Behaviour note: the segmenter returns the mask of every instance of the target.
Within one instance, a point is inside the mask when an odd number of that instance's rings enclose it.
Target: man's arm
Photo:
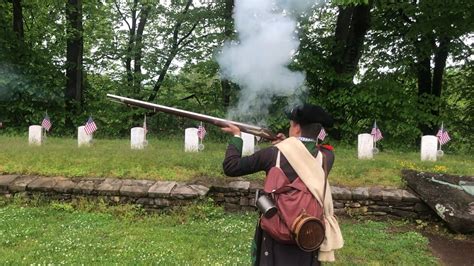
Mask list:
[[[240,176],[250,174],[261,171],[266,171],[272,167],[274,154],[274,148],[269,148],[263,149],[257,152],[250,156],[242,157],[243,140],[240,137],[234,136],[230,141],[228,145],[223,163],[223,169],[225,174],[229,176]]]
[[[335,156],[333,151],[331,147],[331,149],[327,149],[326,147],[322,147],[320,150],[324,155],[326,158],[328,175],[331,170],[333,166],[335,160]]]

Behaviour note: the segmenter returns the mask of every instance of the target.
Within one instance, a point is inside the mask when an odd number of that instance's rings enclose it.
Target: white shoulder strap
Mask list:
[[[305,184],[309,190],[322,206],[323,202],[325,182],[325,173],[322,166],[322,153],[319,151],[316,158],[310,153],[301,141],[294,137],[290,137],[279,143],[276,146],[283,154],[300,178]]]
[[[280,168],[280,154],[281,154],[280,150],[278,150],[276,162],[276,167],[279,168]]]

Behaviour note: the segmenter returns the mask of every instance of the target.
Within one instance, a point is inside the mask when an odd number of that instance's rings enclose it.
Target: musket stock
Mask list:
[[[276,135],[269,130],[265,128],[239,122],[228,120],[211,116],[188,111],[166,106],[147,102],[125,97],[111,94],[107,94],[107,97],[111,99],[112,101],[122,103],[129,106],[135,106],[140,107],[158,112],[158,111],[174,115],[204,122],[209,123],[215,125],[219,127],[224,127],[231,123],[239,127],[241,131],[270,140],[277,140]]]

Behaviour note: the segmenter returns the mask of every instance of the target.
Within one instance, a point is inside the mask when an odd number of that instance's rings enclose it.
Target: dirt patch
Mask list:
[[[474,266],[474,234],[455,234],[446,227],[444,223],[440,222],[422,222],[418,221],[417,223],[404,223],[389,227],[387,232],[394,233],[402,233],[410,231],[417,231],[429,239],[429,246],[433,255],[437,258],[442,265],[470,266]]]
[[[474,239],[470,236],[465,237],[465,239],[456,239],[451,236],[448,236],[430,233],[423,233],[429,240],[429,245],[432,250],[434,256],[436,256],[440,260],[443,265],[454,265],[458,266],[465,265],[474,265]]]

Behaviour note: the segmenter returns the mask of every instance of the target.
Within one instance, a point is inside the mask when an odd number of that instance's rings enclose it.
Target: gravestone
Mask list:
[[[421,160],[424,161],[436,161],[437,157],[438,138],[435,136],[431,135],[427,135],[422,137],[421,146]]]
[[[185,152],[198,152],[199,146],[198,129],[196,128],[186,128],[185,131]]]
[[[374,146],[373,137],[371,134],[365,133],[363,134],[359,134],[358,137],[358,159],[372,159],[373,157],[373,150]]]
[[[42,127],[38,125],[33,125],[29,127],[29,144],[32,145],[41,145],[43,140],[42,129]]]
[[[255,151],[255,137],[254,135],[243,132],[241,132],[241,136],[243,140],[243,148],[242,155],[246,155],[245,156],[253,154]]]
[[[78,147],[85,146],[90,146],[92,143],[93,136],[91,133],[90,135],[85,132],[84,126],[80,126],[79,128],[78,126]]]
[[[144,148],[146,144],[146,140],[145,131],[143,127],[135,127],[131,129],[131,149],[144,149]]]

